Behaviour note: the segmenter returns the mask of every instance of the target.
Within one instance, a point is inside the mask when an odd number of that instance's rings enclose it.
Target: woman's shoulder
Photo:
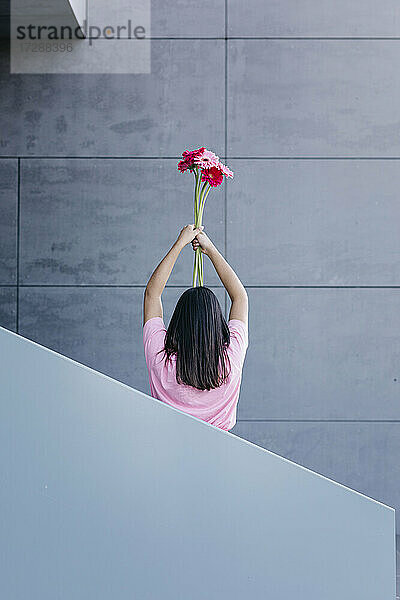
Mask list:
[[[142,327],[150,327],[156,325],[161,325],[164,327],[165,327],[164,323],[163,318],[158,316],[148,318]]]
[[[247,344],[248,342],[248,325],[242,321],[238,319],[231,319],[228,321],[228,325],[229,329],[231,335],[232,334],[236,337],[241,337]]]
[[[152,317],[147,320],[146,321],[143,326],[143,334],[145,335],[152,332],[159,331],[166,331],[166,328],[162,317]]]
[[[165,325],[163,319],[160,317],[152,317],[145,322],[143,326],[143,340],[146,358],[147,361],[154,357],[164,346],[164,342],[166,331]]]
[[[244,322],[237,319],[232,319],[228,321],[228,325],[230,333],[230,342],[228,348],[228,354],[231,361],[241,370],[245,357],[248,345],[248,327]]]

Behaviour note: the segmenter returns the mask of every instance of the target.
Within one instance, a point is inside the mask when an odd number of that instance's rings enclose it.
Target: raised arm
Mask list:
[[[214,266],[216,271],[232,302],[229,317],[229,319],[237,319],[243,321],[247,326],[248,320],[248,298],[246,290],[235,272],[215,246],[204,232],[199,232],[192,242],[193,249],[195,250],[200,247],[203,253],[209,257]]]
[[[143,324],[152,317],[163,317],[163,312],[161,298],[162,293],[168,280],[177,259],[182,249],[193,240],[196,235],[200,233],[200,229],[196,229],[193,225],[187,225],[181,231],[177,239],[153,272],[147,284],[144,297]]]

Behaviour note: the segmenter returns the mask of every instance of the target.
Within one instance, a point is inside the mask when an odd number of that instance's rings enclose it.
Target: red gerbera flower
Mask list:
[[[187,150],[182,153],[182,155],[185,161],[189,163],[192,163],[195,157],[202,155],[206,148],[202,147],[200,149],[194,150],[191,151]]]
[[[222,183],[223,179],[223,174],[221,170],[216,167],[211,167],[211,168],[203,170],[202,171],[202,175],[201,179],[202,181],[206,181],[213,187],[219,186]]]
[[[183,160],[178,163],[178,170],[183,173],[184,172],[188,169],[189,169],[190,165],[189,163],[188,163],[184,160]]]

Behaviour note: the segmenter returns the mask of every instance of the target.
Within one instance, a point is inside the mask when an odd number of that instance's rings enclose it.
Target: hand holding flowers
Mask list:
[[[182,228],[180,232],[177,240],[183,247],[194,241],[196,235],[201,233],[203,226],[201,226],[198,228],[195,227],[194,224],[189,224]]]
[[[203,230],[202,231],[195,235],[197,236],[191,241],[194,252],[199,249],[203,254],[208,255],[210,251],[214,246],[212,242]]]

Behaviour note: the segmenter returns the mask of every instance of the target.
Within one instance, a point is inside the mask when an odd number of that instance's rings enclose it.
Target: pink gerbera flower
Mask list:
[[[208,182],[211,187],[215,187],[221,185],[223,178],[223,173],[220,169],[215,166],[212,166],[202,171],[202,175],[201,180]]]
[[[212,152],[205,149],[202,154],[195,156],[193,160],[196,166],[198,166],[202,169],[208,169],[214,167],[218,168],[219,162],[219,157]]]
[[[220,162],[219,161],[218,167],[227,178],[233,178],[233,173],[227,166]]]

